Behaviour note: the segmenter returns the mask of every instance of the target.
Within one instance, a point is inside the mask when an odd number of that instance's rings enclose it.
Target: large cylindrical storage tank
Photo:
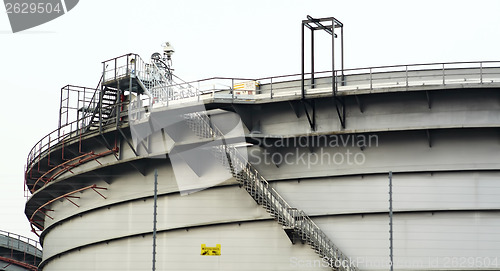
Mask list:
[[[210,92],[196,91],[194,96],[171,98],[164,103],[143,102],[139,110],[133,111],[143,93],[138,78],[130,75],[103,81],[103,87],[96,91],[103,109],[106,95],[117,98],[108,106],[116,111],[98,110],[73,124],[62,125],[50,136],[36,145],[28,158],[26,175],[27,187],[33,192],[26,205],[26,215],[40,236],[44,251],[40,270],[151,270],[153,265],[160,270],[332,270],[332,260],[319,252],[317,240],[330,241],[349,260],[342,270],[388,270],[390,266],[390,238],[392,234],[394,270],[495,270],[499,269],[500,237],[498,233],[500,200],[500,68],[490,63],[471,63],[467,69],[443,63],[441,70],[423,65],[408,71],[408,66],[394,67],[391,71],[372,69],[346,71],[342,83],[332,90],[332,77],[316,78],[316,88],[307,87],[302,97],[301,83],[296,77],[258,80],[259,95],[234,95],[228,89]],[[392,172],[392,233],[389,224],[389,172]],[[245,179],[258,178],[265,188],[248,189]],[[281,207],[277,212],[266,195],[272,195]],[[244,175],[233,174],[231,168],[237,165]],[[155,178],[158,183],[155,220]],[[310,219],[308,231],[300,226]],[[193,118],[181,116],[196,116],[200,122],[193,124]],[[244,154],[235,159],[234,149]],[[70,131],[62,129],[79,124]]]
[[[37,267],[40,263],[42,258],[42,253],[39,242],[29,238],[13,233],[1,230],[0,231],[0,270],[5,271],[36,271]]]

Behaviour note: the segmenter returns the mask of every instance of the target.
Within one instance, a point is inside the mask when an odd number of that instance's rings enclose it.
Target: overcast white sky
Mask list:
[[[437,62],[500,60],[500,0],[452,1],[428,0],[410,1],[384,1],[254,0],[250,1],[192,0],[173,1],[169,0],[82,0],[75,8],[65,15],[50,22],[27,31],[12,34],[5,9],[0,12],[0,87],[4,100],[0,104],[1,133],[0,178],[0,229],[36,238],[30,231],[29,224],[24,214],[23,173],[27,155],[36,142],[56,128],[58,123],[60,88],[67,84],[96,87],[102,70],[101,61],[131,52],[138,53],[147,60],[153,52],[160,51],[162,42],[170,41],[176,50],[172,61],[177,75],[187,81],[216,76],[253,78],[300,73],[300,22],[308,15],[319,18],[332,16],[344,23],[345,68]],[[327,70],[329,66],[329,44],[318,39],[316,70]],[[317,38],[328,35],[322,32]]]

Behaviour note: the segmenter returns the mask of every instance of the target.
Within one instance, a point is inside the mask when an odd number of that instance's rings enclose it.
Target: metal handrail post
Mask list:
[[[310,77],[311,82],[310,89],[314,89],[315,87],[315,70],[314,47],[315,47],[314,40],[314,31],[315,30],[311,29],[311,79]]]
[[[58,128],[60,129],[61,128],[62,120],[62,114],[63,102],[63,98],[64,88],[65,87],[61,88],[61,92],[60,97],[61,95],[60,102],[59,119],[59,124]],[[58,132],[59,134],[59,131]]]
[[[129,53],[126,57],[126,71],[125,75],[129,75],[129,58],[130,54]],[[116,70],[116,67],[115,68]]]
[[[232,100],[234,100],[234,96],[235,98],[234,93],[234,79],[231,79],[231,88],[230,86],[232,96]]]
[[[483,84],[483,66],[481,61],[480,64],[480,84]]]
[[[340,36],[341,40],[341,68],[342,86],[345,86],[344,66],[344,46],[343,29],[343,24],[340,28],[341,32]]]
[[[304,30],[305,24],[306,23],[302,22],[301,27],[301,36],[302,34],[301,43],[301,98],[304,99],[305,99],[305,84],[304,80],[305,74],[304,76],[305,70],[305,57],[304,52],[305,48],[304,39]]]
[[[442,67],[442,84],[445,85],[445,65],[443,62]]]
[[[335,98],[337,90],[335,67],[335,32],[334,34],[335,28],[335,22],[333,18],[332,17],[331,41],[332,45],[332,49],[331,54],[332,52],[332,57],[331,62],[332,60],[332,87],[333,95]]]
[[[369,75],[370,75],[369,79],[370,83],[370,90],[374,89],[373,88],[372,77],[372,68],[370,68],[369,71]]]
[[[334,72],[335,84],[335,94],[336,96],[336,92],[338,91],[338,83],[339,83],[337,79],[338,75],[338,71],[336,71]]]
[[[406,89],[408,89],[409,85],[408,70],[408,65],[405,65],[405,75],[406,85]]]
[[[270,98],[273,99],[273,79],[271,76],[270,81]]]
[[[138,77],[138,72],[139,74],[137,67],[137,61],[139,61],[138,55],[136,54],[135,53],[133,60],[134,60],[133,63],[133,71],[132,69],[131,73],[134,73],[135,77]]]

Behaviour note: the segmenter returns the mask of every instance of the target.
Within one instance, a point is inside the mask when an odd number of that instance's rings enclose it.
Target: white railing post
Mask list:
[[[480,63],[480,84],[483,84],[483,71],[482,73],[483,69],[483,65],[481,61]]]
[[[373,88],[372,77],[372,68],[369,69],[370,79],[369,77],[370,83],[370,90],[374,89]]]
[[[232,100],[234,100],[234,96],[235,98],[234,93],[234,79],[231,79],[231,88],[230,86],[232,96]]]
[[[270,83],[270,98],[273,99],[273,79],[271,76]]]
[[[408,71],[408,67],[409,66],[405,65],[405,75],[406,85],[406,89],[408,89],[409,85]]]
[[[445,85],[445,65],[443,62],[442,67],[442,84]]]

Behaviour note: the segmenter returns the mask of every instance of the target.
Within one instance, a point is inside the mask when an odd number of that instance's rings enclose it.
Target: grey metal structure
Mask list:
[[[5,271],[9,271],[38,270],[38,265],[41,261],[42,257],[42,251],[39,242],[13,233],[0,230],[0,270]]]
[[[345,128],[345,105],[343,97],[337,97],[337,73],[340,73],[341,77],[340,76],[341,85],[344,85],[344,59],[343,36],[343,25],[340,21],[333,17],[316,19],[308,15],[306,20],[302,20],[301,57],[301,95],[303,108],[312,130],[316,130],[315,115],[315,99],[306,99],[306,87],[305,80],[306,74],[305,67],[305,37],[304,28],[306,27],[311,30],[310,34],[311,38],[310,48],[311,52],[310,61],[311,71],[307,75],[309,75],[309,88],[313,89],[316,87],[315,68],[315,36],[314,34],[316,30],[323,30],[331,36],[331,77],[332,81],[331,88],[334,103],[343,128]],[[335,38],[337,38],[335,31],[336,28],[340,28],[340,37],[341,68],[337,71],[335,68]],[[329,25],[323,25],[323,22],[329,22]]]
[[[500,242],[497,226],[500,222],[500,149],[498,129],[500,125],[500,61],[421,64],[335,70],[256,79],[214,78],[186,83],[153,60],[149,64],[136,54],[127,54],[103,62],[103,74],[96,89],[67,85],[61,89],[60,119],[58,128],[37,143],[28,156],[25,182],[29,196],[25,212],[34,230],[45,247],[41,270],[150,270],[153,257],[153,269],[166,270],[406,270],[495,270],[499,268]],[[314,29],[331,30],[333,44],[335,27],[342,24],[333,18],[331,27],[322,24],[323,20],[308,18],[301,27],[315,23]],[[392,179],[391,208],[387,209],[387,174],[390,170]],[[387,215],[391,215],[391,225],[387,224]]]

